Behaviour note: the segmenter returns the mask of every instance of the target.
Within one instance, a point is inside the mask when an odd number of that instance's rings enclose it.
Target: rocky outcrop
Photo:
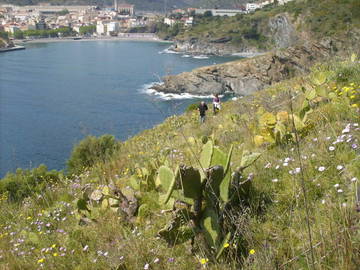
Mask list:
[[[198,39],[197,38],[193,38],[189,40],[176,40],[170,48],[171,50],[182,53],[187,53],[197,55],[219,55],[219,56],[236,54],[241,53],[248,53],[250,54],[259,53],[258,49],[254,47],[244,46],[246,45],[239,46],[235,46],[231,44],[231,38],[225,38],[211,40],[207,41]]]
[[[0,49],[6,48],[10,48],[14,47],[14,44],[10,41],[7,39],[1,38],[0,36]]]
[[[280,14],[274,17],[269,19],[268,28],[269,26],[269,32],[267,32],[266,36],[270,39],[271,39],[274,45],[274,48],[286,48],[294,45],[298,43],[299,38],[299,34],[295,29],[293,24],[291,23],[290,18],[288,14],[284,13],[285,14]]]
[[[158,91],[168,93],[175,93],[179,94],[184,92],[197,95],[222,94],[226,92],[232,92],[237,95],[247,95],[275,83],[289,78],[295,75],[308,71],[313,64],[321,59],[325,59],[331,54],[334,49],[331,42],[322,44],[316,43],[293,47],[268,53],[264,55],[252,58],[244,59],[238,61],[196,69],[193,71],[171,76],[167,76],[163,78],[163,84],[152,87]]]
[[[174,44],[169,48],[178,52],[194,54],[220,55],[243,54],[250,54],[263,53],[265,49],[260,49],[253,44],[253,42],[249,42],[245,39],[235,45],[232,41],[232,36],[226,36],[218,38],[211,38],[209,35],[201,38],[179,39],[174,41]],[[266,37],[267,41],[261,46],[273,49],[277,49],[286,48],[290,46],[294,46],[299,40],[300,34],[295,30],[295,26],[292,22],[291,17],[286,13],[281,13],[269,19],[258,26],[256,30],[264,36]]]

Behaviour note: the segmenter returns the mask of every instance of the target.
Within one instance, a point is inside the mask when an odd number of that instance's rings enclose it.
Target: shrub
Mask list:
[[[92,136],[88,136],[77,145],[73,150],[70,158],[67,163],[68,169],[68,174],[77,174],[81,173],[84,169],[89,168],[96,164],[98,162],[106,162],[113,153],[118,150],[120,145],[118,141],[115,140],[114,136],[110,135],[104,135],[98,138]]]
[[[190,104],[186,109],[186,112],[189,112],[197,110],[197,109],[199,105],[198,103],[192,103],[194,104]]]
[[[10,201],[15,202],[21,201],[25,198],[30,196],[34,193],[41,193],[44,191],[48,184],[55,183],[59,182],[62,177],[62,173],[55,171],[56,170],[49,171],[45,165],[40,165],[39,167],[31,170],[27,170],[19,169],[14,173],[8,173],[0,182],[0,194],[8,193],[8,197]]]

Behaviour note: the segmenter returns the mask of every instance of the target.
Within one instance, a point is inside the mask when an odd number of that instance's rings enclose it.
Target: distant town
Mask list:
[[[275,2],[280,5],[293,0],[273,0],[261,1],[257,3],[249,3],[239,6],[235,9],[206,9],[198,8],[176,9],[171,11],[167,14],[153,13],[136,10],[136,6],[124,3],[118,3],[118,0],[114,0],[113,7],[102,8],[95,6],[56,6],[45,3],[38,5],[26,6],[0,5],[0,31],[6,32],[12,37],[18,39],[31,39],[45,37],[77,36],[82,37],[120,36],[126,33],[155,33],[154,26],[159,22],[169,26],[180,24],[186,27],[191,27],[194,23],[194,16],[234,16],[238,14],[247,14],[263,8]]]

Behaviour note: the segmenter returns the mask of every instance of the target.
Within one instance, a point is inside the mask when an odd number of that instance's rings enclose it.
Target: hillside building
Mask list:
[[[117,7],[117,12],[121,15],[125,15],[134,16],[135,14],[135,12],[134,5],[128,4],[118,4]]]

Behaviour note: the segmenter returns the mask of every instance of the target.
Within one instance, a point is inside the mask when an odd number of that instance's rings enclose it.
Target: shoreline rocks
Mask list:
[[[303,73],[309,71],[309,68],[318,61],[329,57],[332,53],[331,42],[329,43],[311,43],[267,53],[259,56],[207,67],[199,68],[189,72],[182,73],[178,75],[165,76],[163,79],[163,84],[158,84],[152,87],[154,90],[165,93],[171,93],[178,94],[187,93],[197,95],[202,95],[223,94],[230,91],[236,95],[248,95],[254,92],[281,81]]]

